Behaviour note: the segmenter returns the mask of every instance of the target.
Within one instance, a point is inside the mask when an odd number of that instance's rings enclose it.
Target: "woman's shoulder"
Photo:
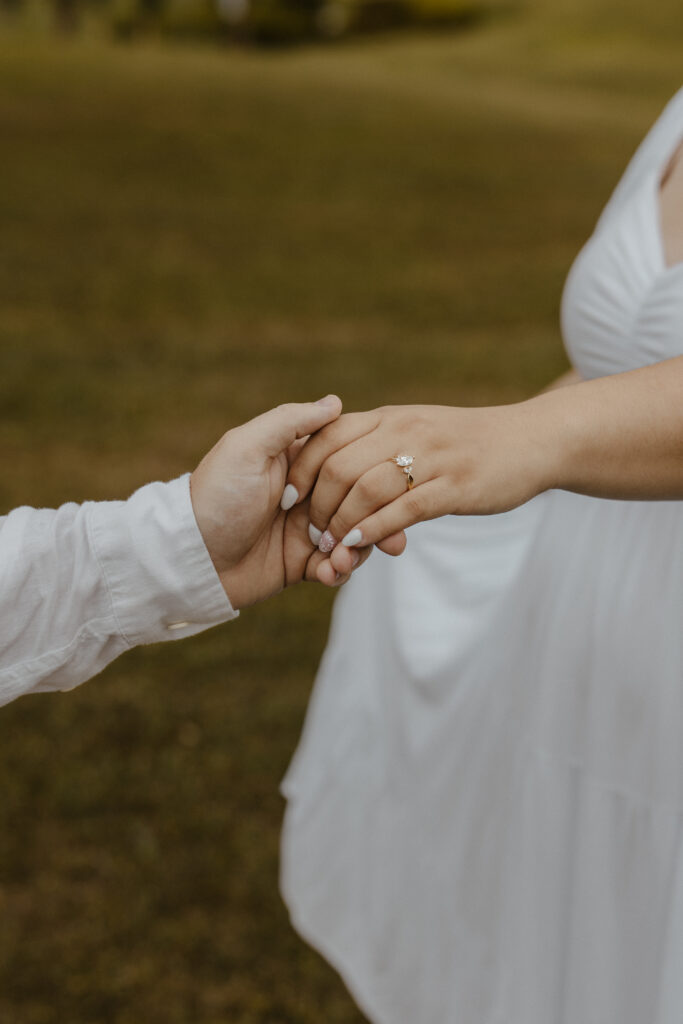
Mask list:
[[[667,102],[642,140],[637,147],[607,203],[598,221],[597,230],[603,226],[641,184],[645,176],[656,172],[663,173],[672,155],[683,140],[683,87],[681,87]]]

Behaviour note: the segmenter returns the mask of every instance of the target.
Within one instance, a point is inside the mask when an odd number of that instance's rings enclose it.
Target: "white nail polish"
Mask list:
[[[297,501],[299,496],[298,491],[293,485],[287,484],[283,493],[280,504],[281,509],[286,511],[292,508]]]
[[[359,528],[355,528],[346,535],[342,540],[342,544],[347,547],[354,547],[359,545],[363,539],[361,530]]]
[[[313,524],[309,523],[308,530],[309,537],[312,544],[317,548],[322,537],[322,531],[318,530]]]

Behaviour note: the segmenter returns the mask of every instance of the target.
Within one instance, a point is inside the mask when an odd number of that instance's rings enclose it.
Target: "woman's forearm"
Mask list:
[[[544,387],[540,393],[545,393],[549,392],[572,385],[582,382],[583,378],[575,368],[571,368]]]
[[[604,498],[647,500],[683,498],[683,360],[683,355],[645,368],[583,382],[573,387],[544,393],[522,404],[534,438],[544,438],[545,467],[540,489],[559,488]]]

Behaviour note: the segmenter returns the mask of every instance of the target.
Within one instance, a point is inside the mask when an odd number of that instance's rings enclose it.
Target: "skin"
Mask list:
[[[446,514],[487,514],[509,510],[550,488],[561,488],[598,497],[649,500],[683,498],[683,356],[648,367],[587,382],[571,370],[534,399],[512,405],[479,409],[426,406],[389,407],[340,417],[341,403],[333,395],[314,406],[283,406],[225,435],[192,473],[191,490],[196,519],[222,582],[235,607],[244,607],[304,578],[337,586],[366,558],[373,542],[394,555],[404,550],[404,529],[416,522]],[[662,173],[659,198],[663,256],[668,267],[683,261],[683,143]],[[415,487],[407,492],[405,475],[389,460],[403,451],[415,455]],[[315,550],[308,536],[308,521],[321,531],[328,531],[335,546],[329,558]],[[304,497],[287,513],[278,508],[286,479]]]
[[[339,417],[342,408],[340,398],[329,396],[317,403],[283,405],[227,432],[202,460],[190,477],[190,492],[197,523],[222,584],[234,608],[238,609],[267,598],[285,587],[303,580],[316,580],[328,586],[339,586],[370,555],[368,546],[361,551],[346,550],[333,568],[329,559],[315,548],[308,535],[308,503],[301,503],[289,512],[281,510],[280,503],[289,466],[309,436]],[[382,547],[388,554],[399,554],[405,545],[405,537],[389,537]]]
[[[419,521],[446,514],[484,514],[506,511],[548,489],[558,488],[603,498],[642,500],[683,499],[683,355],[649,367],[586,382],[572,369],[537,397],[514,405],[480,409],[419,406],[386,408],[343,417],[320,433],[297,457],[288,477],[301,494],[310,494],[310,519],[319,530],[327,530],[335,543],[351,535],[355,546],[376,543],[384,536]],[[660,226],[664,260],[669,267],[683,261],[683,142],[661,174],[659,198]],[[415,456],[415,487],[407,492],[405,478],[390,459],[403,451]],[[337,544],[331,555],[331,565],[343,564],[344,544]]]
[[[338,542],[358,528],[362,536],[353,538],[354,545],[368,545],[415,523],[447,514],[490,514],[510,510],[545,490],[559,488],[603,498],[646,500],[683,499],[683,356],[640,369],[553,389],[524,402],[498,407],[468,409],[439,406],[397,406],[343,416],[315,436],[299,453],[288,476],[301,495],[310,493],[310,518],[318,529],[327,529]],[[414,455],[415,488],[407,491],[405,478],[390,458],[404,451]],[[331,553],[332,566],[341,553],[341,544]]]
[[[683,146],[677,150],[662,176],[660,187],[660,215],[662,238],[665,261],[669,267],[683,261],[683,161],[681,157],[683,150]]]

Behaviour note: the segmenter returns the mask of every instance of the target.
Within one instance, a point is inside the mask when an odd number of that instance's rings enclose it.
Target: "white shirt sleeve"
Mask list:
[[[0,518],[0,705],[28,692],[70,689],[94,675],[125,650],[137,645],[185,637],[237,616],[224,591],[197,526],[190,498],[189,474],[169,483],[151,483],[141,488],[127,501],[67,504],[55,510],[21,507]]]

